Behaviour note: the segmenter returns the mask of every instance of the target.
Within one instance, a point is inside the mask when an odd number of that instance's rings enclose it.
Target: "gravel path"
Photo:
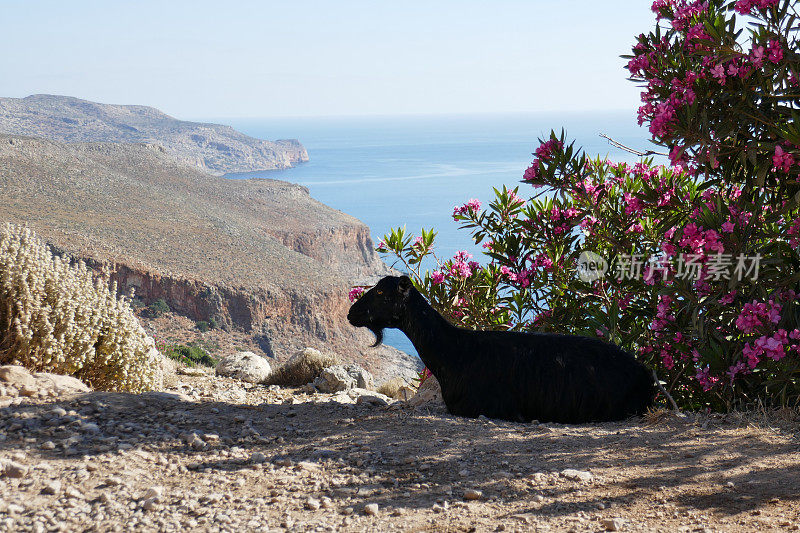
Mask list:
[[[770,417],[770,424],[747,415],[674,417],[670,415],[621,423],[594,425],[521,424],[457,418],[437,410],[415,410],[403,402],[388,403],[375,396],[365,396],[356,403],[346,395],[310,394],[301,389],[266,388],[217,377],[180,375],[171,391],[138,395],[106,393],[61,394],[0,389],[0,531],[447,531],[710,531],[799,530],[800,523],[800,455],[797,416]]]

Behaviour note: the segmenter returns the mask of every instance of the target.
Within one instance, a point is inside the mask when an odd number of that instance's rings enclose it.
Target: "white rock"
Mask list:
[[[561,475],[569,480],[585,482],[590,482],[593,480],[593,476],[590,472],[586,471],[582,471],[574,469],[566,469],[561,471]]]
[[[0,380],[7,382],[19,388],[23,386],[32,387],[36,387],[36,378],[25,368],[18,365],[9,365],[0,367]]]
[[[217,375],[230,377],[252,383],[259,383],[265,380],[271,372],[271,368],[266,359],[252,352],[240,352],[223,358],[219,363],[216,368]]]
[[[310,510],[318,510],[321,506],[321,502],[313,497],[309,497],[306,501],[305,503],[305,507]]]
[[[35,374],[36,379],[40,387],[54,390],[60,393],[68,394],[90,392],[91,390],[88,386],[78,379],[71,376],[54,374],[44,372],[40,372]]]
[[[370,373],[358,365],[354,364],[336,365],[324,369],[314,381],[314,385],[320,392],[327,393],[333,393],[354,388],[369,389],[374,389],[374,379]]]
[[[625,525],[625,521],[620,518],[610,518],[601,520],[601,524],[605,529],[607,531],[621,531]]]
[[[58,480],[54,480],[45,485],[45,486],[42,490],[43,494],[55,495],[59,494],[61,490],[62,486],[62,482]]]
[[[378,514],[379,508],[378,504],[374,503],[369,503],[371,504],[366,504],[364,507],[364,514],[368,515],[369,516],[377,516]]]

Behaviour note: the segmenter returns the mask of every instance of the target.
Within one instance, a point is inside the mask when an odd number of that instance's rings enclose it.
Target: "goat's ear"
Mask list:
[[[407,276],[403,276],[399,279],[398,286],[398,290],[403,296],[407,296],[412,286],[411,279]]]

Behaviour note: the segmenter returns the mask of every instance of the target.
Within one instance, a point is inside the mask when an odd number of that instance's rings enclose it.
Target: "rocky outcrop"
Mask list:
[[[0,98],[0,133],[41,137],[64,142],[154,143],[163,146],[168,154],[177,161],[217,174],[288,168],[300,162],[308,161],[308,154],[298,140],[267,141],[247,136],[228,126],[178,120],[156,109],[147,106],[102,104],[71,97],[52,95],[33,95],[25,98]]]
[[[313,200],[304,187],[269,179],[231,180],[216,177],[176,162],[157,146],[102,143],[63,144],[48,140],[0,135],[0,221],[28,224],[59,253],[87,261],[97,272],[106,272],[122,292],[135,291],[136,298],[146,305],[162,297],[172,310],[198,321],[214,319],[220,324],[248,332],[256,338],[264,354],[282,359],[306,346],[325,348],[363,365],[382,380],[396,374],[410,376],[416,368],[417,360],[390,348],[370,349],[371,334],[354,329],[346,320],[349,287],[367,277],[383,275],[387,269],[374,252],[367,227],[358,220]]]

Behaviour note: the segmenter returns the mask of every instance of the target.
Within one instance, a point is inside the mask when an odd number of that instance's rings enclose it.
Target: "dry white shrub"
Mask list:
[[[161,357],[152,339],[143,329],[124,298],[116,298],[116,286],[109,287],[101,281],[94,282],[91,274],[83,263],[71,264],[68,259],[54,256],[46,245],[28,228],[6,224],[0,231],[0,364],[20,364],[32,370],[73,375],[99,390],[138,392],[160,387],[163,378],[160,363]]]

